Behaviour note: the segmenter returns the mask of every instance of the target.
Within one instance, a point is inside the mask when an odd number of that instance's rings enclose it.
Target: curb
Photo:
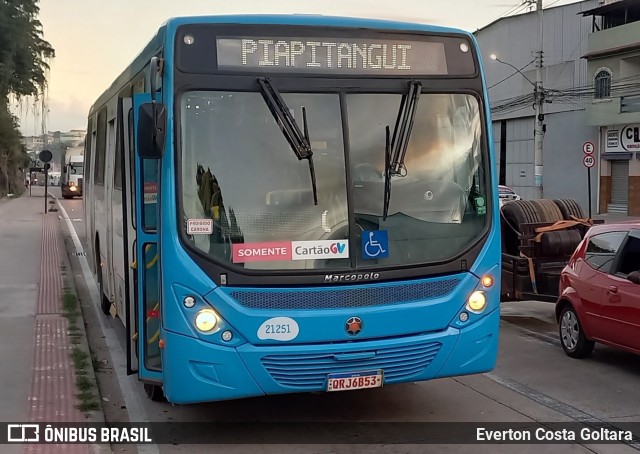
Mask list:
[[[85,326],[83,304],[78,300],[79,317],[82,323],[79,323],[80,333],[78,348],[88,355],[90,367],[86,370],[88,379],[96,390],[97,398],[102,409],[102,400],[99,391],[98,383],[93,365],[93,360],[88,343],[86,330]],[[66,246],[66,239],[69,234],[67,227],[63,231],[59,231],[61,238],[65,245],[65,252],[61,258],[65,268],[65,277],[67,277],[65,284],[71,288],[76,296],[78,294],[75,284],[74,276],[68,271],[71,270],[70,258]],[[105,424],[104,411],[95,410],[95,411],[84,412],[88,417],[85,422]],[[92,444],[88,446],[91,454],[112,454],[111,446],[106,444]],[[60,205],[60,201],[52,194],[48,192],[48,196],[55,200],[57,205]],[[58,214],[59,222],[63,218]]]

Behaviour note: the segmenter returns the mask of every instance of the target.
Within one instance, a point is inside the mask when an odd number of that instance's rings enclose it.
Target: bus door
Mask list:
[[[110,312],[113,314],[114,307],[116,312],[120,309],[118,306],[118,265],[116,257],[119,257],[119,252],[114,247],[118,242],[115,238],[118,219],[114,219],[114,214],[117,204],[114,200],[115,194],[114,186],[115,160],[115,153],[119,152],[116,146],[116,119],[107,117],[107,139],[105,173],[105,181],[104,188],[105,192],[104,207],[106,215],[106,236],[101,244],[106,246],[106,270],[105,288],[109,301],[112,302]]]
[[[128,239],[129,250],[136,252],[131,267],[132,289],[136,292],[129,309],[131,320],[137,320],[137,327],[134,322],[127,329],[129,338],[135,340],[128,350],[128,361],[133,365],[133,357],[134,349],[137,356],[138,377],[146,381],[161,384],[162,378],[161,353],[159,345],[161,321],[159,239],[159,177],[160,159],[142,159],[136,151],[133,155],[133,166],[130,170],[132,178],[127,180],[133,183],[134,192],[130,197],[135,208],[135,224],[132,228],[133,238]],[[135,152],[138,148],[137,137],[140,107],[142,104],[151,102],[151,97],[149,93],[134,94],[131,119],[129,125],[133,132]]]
[[[127,375],[137,374],[138,370],[138,345],[136,340],[138,331],[137,289],[136,232],[137,221],[136,204],[135,150],[133,102],[132,98],[121,98],[118,106],[119,110],[118,116],[119,120],[118,130],[121,131],[122,159],[124,175],[123,182],[123,233],[125,237],[124,244],[125,282],[125,310],[120,315],[124,322],[126,329]]]

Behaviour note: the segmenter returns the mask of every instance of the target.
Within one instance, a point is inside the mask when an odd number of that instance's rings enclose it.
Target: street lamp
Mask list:
[[[493,60],[513,68],[516,72],[522,75],[534,88],[534,94],[536,114],[534,121],[534,173],[536,193],[536,198],[543,199],[543,186],[542,182],[543,172],[543,141],[545,130],[543,123],[544,119],[543,108],[543,104],[545,101],[545,96],[541,78],[541,57],[537,67],[537,79],[536,83],[530,80],[520,69],[509,63],[499,59],[497,55],[494,53],[489,56]]]

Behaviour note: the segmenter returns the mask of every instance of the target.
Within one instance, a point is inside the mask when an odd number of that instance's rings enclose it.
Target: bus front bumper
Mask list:
[[[421,381],[444,377],[474,374],[492,370],[496,361],[500,312],[496,309],[470,326],[460,329],[450,327],[445,331],[399,338],[335,344],[254,346],[247,343],[236,348],[224,347],[172,332],[164,332],[165,346],[163,352],[164,393],[170,402],[180,404],[235,399],[274,394],[327,391],[327,374],[339,372],[357,372],[383,370],[385,384]]]
[[[71,187],[67,186],[61,186],[61,193],[63,197],[81,197],[82,195],[82,188],[78,186],[75,186],[76,190],[71,190]]]

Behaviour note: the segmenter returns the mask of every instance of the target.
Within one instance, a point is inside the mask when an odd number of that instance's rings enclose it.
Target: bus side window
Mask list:
[[[122,156],[123,150],[121,138],[122,134],[119,130],[117,133],[116,141],[114,171],[113,178],[114,176],[113,184],[115,189],[122,190],[123,183],[123,179]],[[118,122],[118,129],[120,128],[122,123]]]
[[[88,122],[87,131],[85,138],[85,149],[84,153],[85,159],[84,165],[86,170],[84,172],[84,179],[87,180],[90,178],[90,171],[89,171],[92,161],[91,145],[92,141],[92,118],[90,118]]]
[[[96,185],[104,185],[105,179],[106,157],[107,135],[107,110],[105,106],[98,114],[97,134],[96,141],[95,167],[94,180]]]
[[[131,200],[135,202],[136,184],[137,179],[136,177],[135,162],[134,123],[133,109],[129,109],[127,121],[128,121],[128,131],[129,153],[131,179],[130,184],[131,196]],[[135,203],[132,203],[130,208],[131,210],[131,220],[133,228],[136,228],[136,208]]]
[[[143,185],[142,190],[143,203],[142,216],[142,225],[145,231],[155,231],[157,227],[158,207],[157,201],[158,197],[158,180],[159,160],[151,159],[144,159],[142,162]]]

